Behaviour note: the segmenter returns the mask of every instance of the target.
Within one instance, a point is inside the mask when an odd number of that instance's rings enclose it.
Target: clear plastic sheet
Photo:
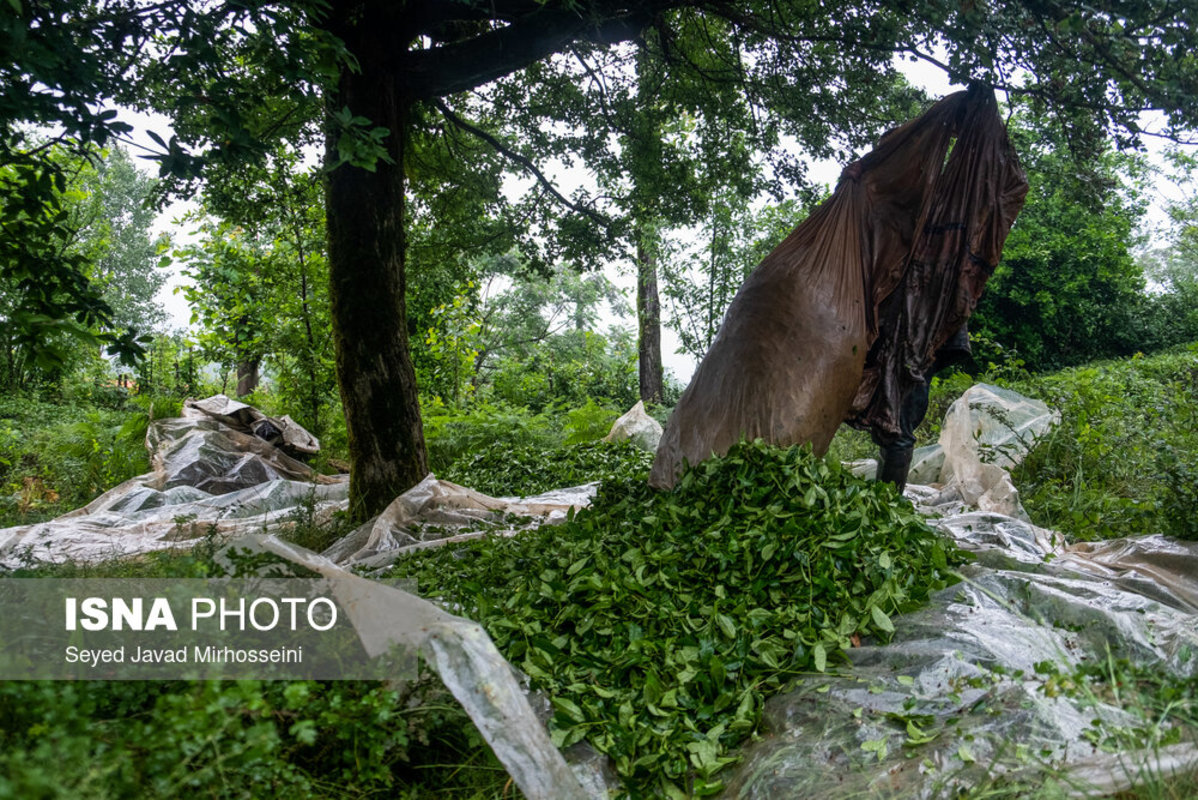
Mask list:
[[[663,432],[661,424],[646,412],[643,401],[639,400],[632,408],[614,422],[604,441],[609,442],[631,441],[634,446],[653,453],[659,445]]]
[[[279,531],[300,521],[317,524],[331,523],[333,514],[347,508],[348,476],[324,476],[251,431],[253,424],[265,420],[279,422],[288,418],[267,418],[259,410],[220,396],[186,403],[181,417],[153,421],[146,435],[152,471],[123,483],[83,507],[51,521],[0,530],[0,566],[13,567],[34,563],[91,562],[189,545],[208,535],[218,539]],[[596,484],[563,489],[528,498],[495,498],[430,476],[394,501],[382,514],[335,544],[328,555],[338,562],[384,566],[411,547],[437,546],[443,539],[513,534],[531,526],[563,520],[569,508],[588,505]],[[300,443],[317,441],[291,421],[290,437]]]
[[[726,798],[822,797],[929,797],[997,774],[1032,779],[1050,773],[1082,793],[1127,790],[1145,770],[1157,775],[1198,770],[1198,749],[1186,742],[1160,752],[1101,753],[1085,736],[1096,718],[1111,726],[1135,726],[1133,714],[1083,694],[1045,692],[1048,675],[1036,671],[1046,661],[1065,674],[1111,655],[1185,677],[1198,677],[1198,617],[1194,616],[1198,545],[1156,537],[1065,547],[1055,534],[1018,519],[989,512],[973,512],[940,519],[934,523],[977,557],[977,563],[962,570],[967,580],[938,594],[927,607],[896,620],[897,636],[887,645],[868,644],[848,651],[849,664],[833,675],[813,677],[767,702],[760,740],[745,748],[745,760],[729,774]],[[915,745],[907,720],[932,739]]]
[[[1037,439],[1053,427],[1060,416],[1041,402],[1024,397],[1012,391],[984,384],[978,384],[971,387],[950,406],[942,425],[939,443],[944,453],[944,461],[939,478],[964,506],[1028,519],[1006,469],[1021,461]]]
[[[530,527],[564,521],[569,509],[588,505],[597,488],[597,483],[553,491],[524,498],[495,498],[453,483],[439,480],[431,475],[393,501],[382,513],[330,547],[324,554],[335,562],[363,567],[384,567],[411,551],[487,536],[511,536]]]
[[[205,401],[188,401],[181,417],[153,421],[147,433],[151,472],[126,481],[77,510],[47,522],[0,530],[0,566],[13,567],[28,563],[73,561],[90,562],[194,544],[196,539],[209,535],[224,537],[273,530],[293,523],[301,514],[317,523],[330,521],[333,513],[347,504],[347,476],[324,476],[248,430],[237,418],[214,413],[214,409],[229,410],[231,401],[218,395]],[[239,403],[241,415],[265,419],[257,410]],[[293,423],[293,437],[303,442],[305,432]]]

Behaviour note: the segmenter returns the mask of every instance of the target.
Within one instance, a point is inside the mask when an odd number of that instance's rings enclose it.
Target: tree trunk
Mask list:
[[[663,372],[660,341],[661,333],[660,306],[657,283],[657,239],[649,209],[655,204],[650,199],[659,183],[662,166],[662,152],[660,119],[653,109],[656,101],[654,83],[650,75],[650,56],[642,40],[637,49],[636,66],[638,106],[641,110],[630,145],[630,169],[635,199],[632,210],[636,251],[639,391],[641,400],[647,403],[661,403],[663,395]]]
[[[426,477],[427,463],[414,369],[409,350],[405,303],[404,244],[404,150],[410,105],[394,75],[406,46],[396,38],[399,20],[393,17],[403,4],[334,2],[329,19],[331,31],[340,37],[357,60],[358,70],[342,67],[338,85],[327,103],[330,117],[343,108],[391,131],[384,143],[392,164],[380,159],[372,171],[343,163],[330,171],[327,181],[326,210],[329,256],[331,308],[338,380],[346,418],[351,465],[350,514],[360,520],[379,513],[398,495]],[[325,154],[329,168],[337,164],[340,132],[330,118]]]
[[[661,403],[663,396],[663,371],[661,351],[660,316],[660,306],[657,283],[656,251],[648,233],[638,227],[636,252],[637,272],[638,364],[640,398],[647,403]]]
[[[237,367],[237,382],[235,391],[238,398],[251,394],[258,387],[260,380],[260,358],[238,360]]]

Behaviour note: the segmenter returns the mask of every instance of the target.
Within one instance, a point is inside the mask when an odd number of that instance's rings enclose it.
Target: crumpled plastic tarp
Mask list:
[[[1035,781],[1039,775],[1054,775],[1081,794],[1121,792],[1148,775],[1198,772],[1198,747],[1186,742],[1155,751],[1102,752],[1085,735],[1097,718],[1110,726],[1136,726],[1136,717],[1125,709],[1076,693],[1043,691],[1050,675],[1037,672],[1037,665],[1050,661],[1063,675],[1111,656],[1184,677],[1198,677],[1198,542],[1179,542],[1158,536],[1065,547],[1056,534],[1012,517],[974,511],[933,522],[977,557],[977,563],[962,570],[966,580],[937,594],[925,608],[896,620],[897,634],[887,645],[870,644],[847,652],[851,664],[836,674],[807,679],[799,688],[767,700],[761,739],[745,748],[745,760],[730,773],[725,798],[842,797],[916,798],[947,795],[947,790],[999,775]],[[908,720],[933,740],[910,745]]]
[[[663,432],[662,425],[645,411],[644,400],[639,400],[632,408],[614,422],[608,434],[602,441],[613,443],[628,441],[640,449],[653,453],[659,445]]]
[[[206,400],[185,402],[181,417],[152,421],[146,434],[152,471],[119,484],[84,507],[50,521],[0,530],[0,565],[10,567],[39,562],[91,562],[188,545],[211,533],[221,537],[265,531],[292,523],[301,509],[313,522],[329,522],[334,511],[347,505],[347,476],[325,476],[250,431],[252,422],[269,419],[256,410],[219,395]],[[316,442],[292,421],[288,427],[295,442]]]
[[[947,492],[964,507],[996,512],[1030,521],[1020,502],[1018,492],[1006,470],[1019,463],[1039,438],[1047,433],[1059,420],[1059,414],[1040,401],[1032,400],[1009,390],[977,383],[951,404],[942,425],[938,444],[944,453],[944,460],[937,482],[945,484]]]
[[[294,457],[315,454],[320,450],[319,440],[287,415],[276,417],[267,416],[255,407],[231,399],[224,395],[215,395],[201,400],[189,400],[186,404],[187,408],[216,418],[277,446],[286,453]]]
[[[936,485],[942,489],[935,497],[940,513],[954,513],[975,508],[1028,519],[1007,470],[1021,462],[1039,438],[1048,433],[1059,420],[1059,414],[1040,401],[1027,398],[1013,391],[986,384],[974,384],[952,403],[942,424],[939,443],[915,450],[909,477],[910,485]],[[859,477],[874,478],[877,467],[876,460],[866,459],[846,465]],[[920,494],[921,490],[913,488],[911,493]]]
[[[822,455],[842,421],[897,434],[897,413],[903,392],[925,373],[936,350],[959,329],[972,312],[982,288],[997,263],[1009,228],[1021,207],[1027,184],[998,113],[992,90],[977,86],[944,98],[922,116],[884,135],[872,152],[846,168],[833,195],[806,219],[749,275],[731,303],[720,330],[667,423],[649,481],[657,487],[672,487],[685,463],[693,464],[725,451],[743,437],[781,445],[809,442]]]
[[[382,567],[413,551],[488,536],[509,536],[538,525],[562,522],[570,509],[588,505],[598,486],[597,482],[523,498],[494,498],[448,481],[437,480],[431,473],[420,483],[397,498],[381,514],[331,546],[323,555],[338,563],[367,567]]]

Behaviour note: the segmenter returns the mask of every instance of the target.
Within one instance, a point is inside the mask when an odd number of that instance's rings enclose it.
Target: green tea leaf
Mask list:
[[[870,611],[874,624],[881,630],[888,633],[895,633],[895,628],[890,618],[880,607],[875,605],[871,607]]]

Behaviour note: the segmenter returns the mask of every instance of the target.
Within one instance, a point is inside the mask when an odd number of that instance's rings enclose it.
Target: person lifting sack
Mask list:
[[[894,484],[901,494],[905,489],[913,458],[916,440],[915,431],[925,418],[928,407],[931,378],[971,357],[971,347],[967,326],[963,326],[937,351],[931,368],[922,381],[912,384],[902,399],[899,410],[899,435],[887,436],[883,431],[871,430],[871,436],[880,449],[877,474],[877,480]]]
[[[741,439],[760,439],[776,445],[808,444],[822,456],[842,422],[868,431],[883,448],[882,478],[905,485],[914,443],[913,432],[927,409],[927,383],[936,370],[968,353],[967,322],[1000,257],[1003,244],[1027,193],[1027,180],[1009,140],[991,87],[975,83],[967,90],[947,96],[916,119],[885,133],[874,150],[846,167],[833,194],[766,257],[741,286],[716,337],[669,418],[648,481],[657,488],[673,487],[686,466],[723,454]]]

